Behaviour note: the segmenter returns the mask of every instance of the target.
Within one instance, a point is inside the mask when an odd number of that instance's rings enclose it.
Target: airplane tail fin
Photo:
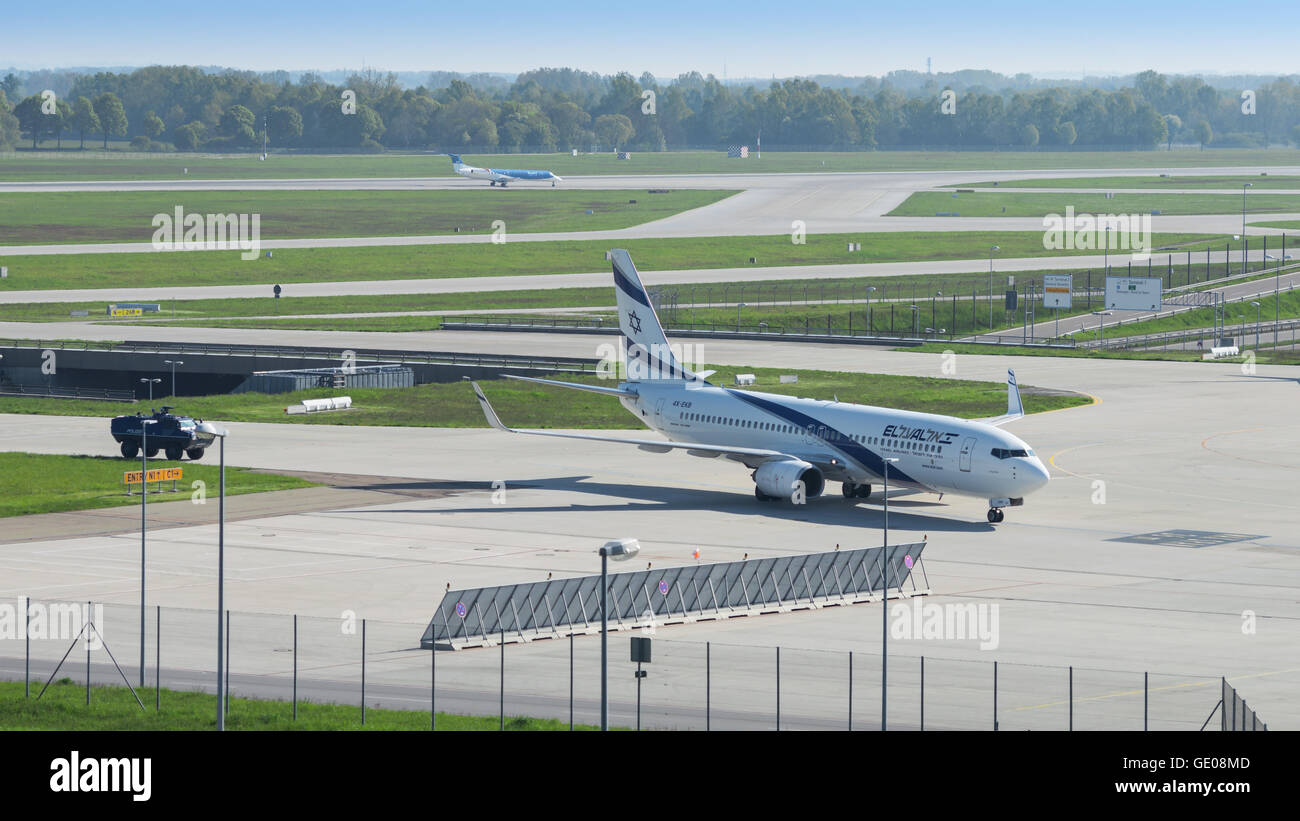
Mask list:
[[[629,381],[662,380],[695,381],[699,378],[682,364],[677,353],[670,347],[662,326],[628,252],[622,248],[610,251],[619,317],[619,324],[624,343]]]
[[[446,153],[451,159],[454,165],[458,165],[463,164],[461,158],[458,154],[452,153]]]

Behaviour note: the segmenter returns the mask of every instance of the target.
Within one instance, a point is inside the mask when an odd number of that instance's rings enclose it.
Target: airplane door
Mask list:
[[[959,456],[959,466],[961,471],[966,472],[971,472],[971,462],[972,454],[976,440],[974,437],[968,437],[963,441]]]
[[[656,419],[658,421],[662,421],[662,411],[666,401],[666,399],[662,398],[657,401],[655,409]]]

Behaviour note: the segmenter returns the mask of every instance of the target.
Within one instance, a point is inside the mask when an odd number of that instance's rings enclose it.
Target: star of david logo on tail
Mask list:
[[[630,311],[628,314],[628,321],[630,326],[634,333],[640,334],[642,330],[641,320],[635,311]]]

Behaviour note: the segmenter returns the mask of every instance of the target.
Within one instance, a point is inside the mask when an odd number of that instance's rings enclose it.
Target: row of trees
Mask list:
[[[161,148],[160,138],[181,150],[249,150],[266,141],[276,148],[360,149],[413,148],[502,151],[630,148],[651,151],[765,141],[769,147],[863,149],[882,147],[1025,147],[1150,148],[1178,143],[1258,145],[1300,140],[1300,86],[1281,78],[1246,94],[1214,88],[1198,78],[1164,76],[1150,70],[1135,77],[1131,88],[1020,88],[1001,92],[969,86],[959,93],[931,85],[911,95],[879,82],[871,93],[864,88],[832,88],[807,79],[774,80],[768,87],[729,86],[693,71],[664,84],[648,74],[605,76],[573,69],[540,69],[519,75],[512,84],[475,85],[453,76],[440,87],[402,88],[395,75],[369,71],[351,76],[343,85],[327,83],[314,74],[272,82],[252,72],[206,73],[194,67],[152,67],[129,72],[76,76],[66,97],[55,100],[32,93],[11,108],[24,137],[33,141],[71,139],[131,137],[137,146]],[[16,142],[4,119],[11,105],[0,104],[0,146]],[[0,89],[16,87],[8,76]]]

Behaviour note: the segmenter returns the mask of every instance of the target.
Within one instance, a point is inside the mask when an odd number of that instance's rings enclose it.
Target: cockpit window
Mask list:
[[[993,448],[991,452],[993,456],[999,459],[1004,459],[1016,457],[1029,457],[1029,452],[1023,449],[1015,449]]]

